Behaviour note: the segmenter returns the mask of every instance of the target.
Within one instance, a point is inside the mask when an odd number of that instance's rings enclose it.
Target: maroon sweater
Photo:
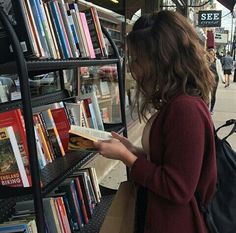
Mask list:
[[[131,179],[143,186],[147,188],[148,192],[145,233],[207,233],[203,218],[198,208],[194,193],[197,188],[204,203],[207,203],[213,195],[216,184],[216,166],[214,137],[212,120],[206,105],[199,97],[193,97],[184,95],[180,95],[172,99],[172,100],[159,114],[153,123],[150,134],[150,162],[141,157],[136,160],[131,170]]]

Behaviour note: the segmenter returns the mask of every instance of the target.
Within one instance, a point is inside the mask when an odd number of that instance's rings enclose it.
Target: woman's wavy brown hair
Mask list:
[[[206,52],[200,43],[197,34],[192,26],[185,17],[176,12],[170,11],[161,11],[156,13],[142,16],[134,23],[133,29],[127,37],[127,42],[130,68],[133,78],[137,81],[136,102],[138,108],[139,116],[145,119],[146,114],[154,107],[158,111],[173,97],[177,94],[181,93],[193,96],[200,96],[204,102],[208,104],[209,100],[209,94],[214,84],[214,80],[207,61]]]

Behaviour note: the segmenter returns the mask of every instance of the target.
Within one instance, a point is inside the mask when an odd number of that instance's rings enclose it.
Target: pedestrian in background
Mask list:
[[[142,138],[142,148],[138,148],[130,143],[128,139],[113,132],[113,139],[106,141],[99,141],[94,144],[103,156],[112,159],[120,160],[131,169],[130,179],[142,187],[146,193],[142,200],[138,199],[138,232],[153,233],[208,233],[203,216],[198,206],[194,193],[198,190],[203,205],[207,205],[214,193],[216,186],[216,161],[213,122],[208,108],[209,100],[209,95],[214,85],[214,78],[210,70],[204,48],[200,45],[198,36],[193,27],[184,16],[176,12],[170,11],[161,11],[159,12],[141,16],[135,23],[132,30],[127,37],[128,55],[131,73],[136,83],[136,100],[139,116],[145,119],[155,108],[155,112],[146,123]],[[139,212],[141,208],[143,216]]]
[[[216,94],[219,81],[219,77],[222,73],[223,74],[222,68],[220,60],[216,57],[216,54],[213,48],[209,49],[208,50],[209,54],[209,58],[210,68],[215,78],[215,84],[211,92],[210,110],[211,114],[215,113],[214,112],[214,108],[216,100]]]
[[[230,51],[228,51],[225,57],[222,58],[222,66],[224,74],[225,80],[225,87],[228,87],[230,85],[230,81],[232,73],[233,65],[233,58],[229,55],[231,54]]]

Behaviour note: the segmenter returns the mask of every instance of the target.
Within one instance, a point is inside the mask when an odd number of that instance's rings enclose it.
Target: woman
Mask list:
[[[204,50],[200,44],[198,37],[194,29],[183,16],[175,12],[167,11],[161,11],[150,15],[142,16],[135,24],[127,39],[130,66],[133,77],[136,81],[137,91],[136,99],[139,113],[144,119],[154,107],[156,111],[148,121],[144,130],[142,140],[143,148],[136,148],[125,138],[113,133],[114,140],[106,141],[100,141],[94,144],[104,157],[120,160],[131,169],[130,179],[146,189],[147,193],[147,200],[139,204],[146,205],[145,215],[143,219],[144,233],[208,233],[194,194],[197,189],[203,204],[207,204],[214,193],[216,182],[216,169],[214,137],[212,120],[207,105],[209,101],[209,94],[214,84],[214,79],[208,65]]]
[[[214,108],[216,100],[216,94],[218,86],[220,73],[219,66],[216,65],[220,63],[220,62],[216,56],[214,49],[209,49],[208,52],[209,52],[209,56],[210,70],[212,71],[215,78],[215,84],[211,92],[210,110],[211,114],[215,113],[214,112]]]
[[[228,51],[225,57],[222,58],[222,67],[224,72],[225,82],[225,89],[227,86],[228,88],[230,84],[231,74],[232,76],[233,62],[233,58],[229,55],[231,55],[230,51]]]

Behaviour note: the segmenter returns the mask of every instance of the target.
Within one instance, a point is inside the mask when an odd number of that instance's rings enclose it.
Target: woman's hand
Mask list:
[[[126,166],[131,167],[137,158],[134,154],[132,154],[124,144],[119,140],[115,138],[112,138],[114,139],[95,142],[94,143],[95,146],[104,157],[117,160],[121,160]]]

